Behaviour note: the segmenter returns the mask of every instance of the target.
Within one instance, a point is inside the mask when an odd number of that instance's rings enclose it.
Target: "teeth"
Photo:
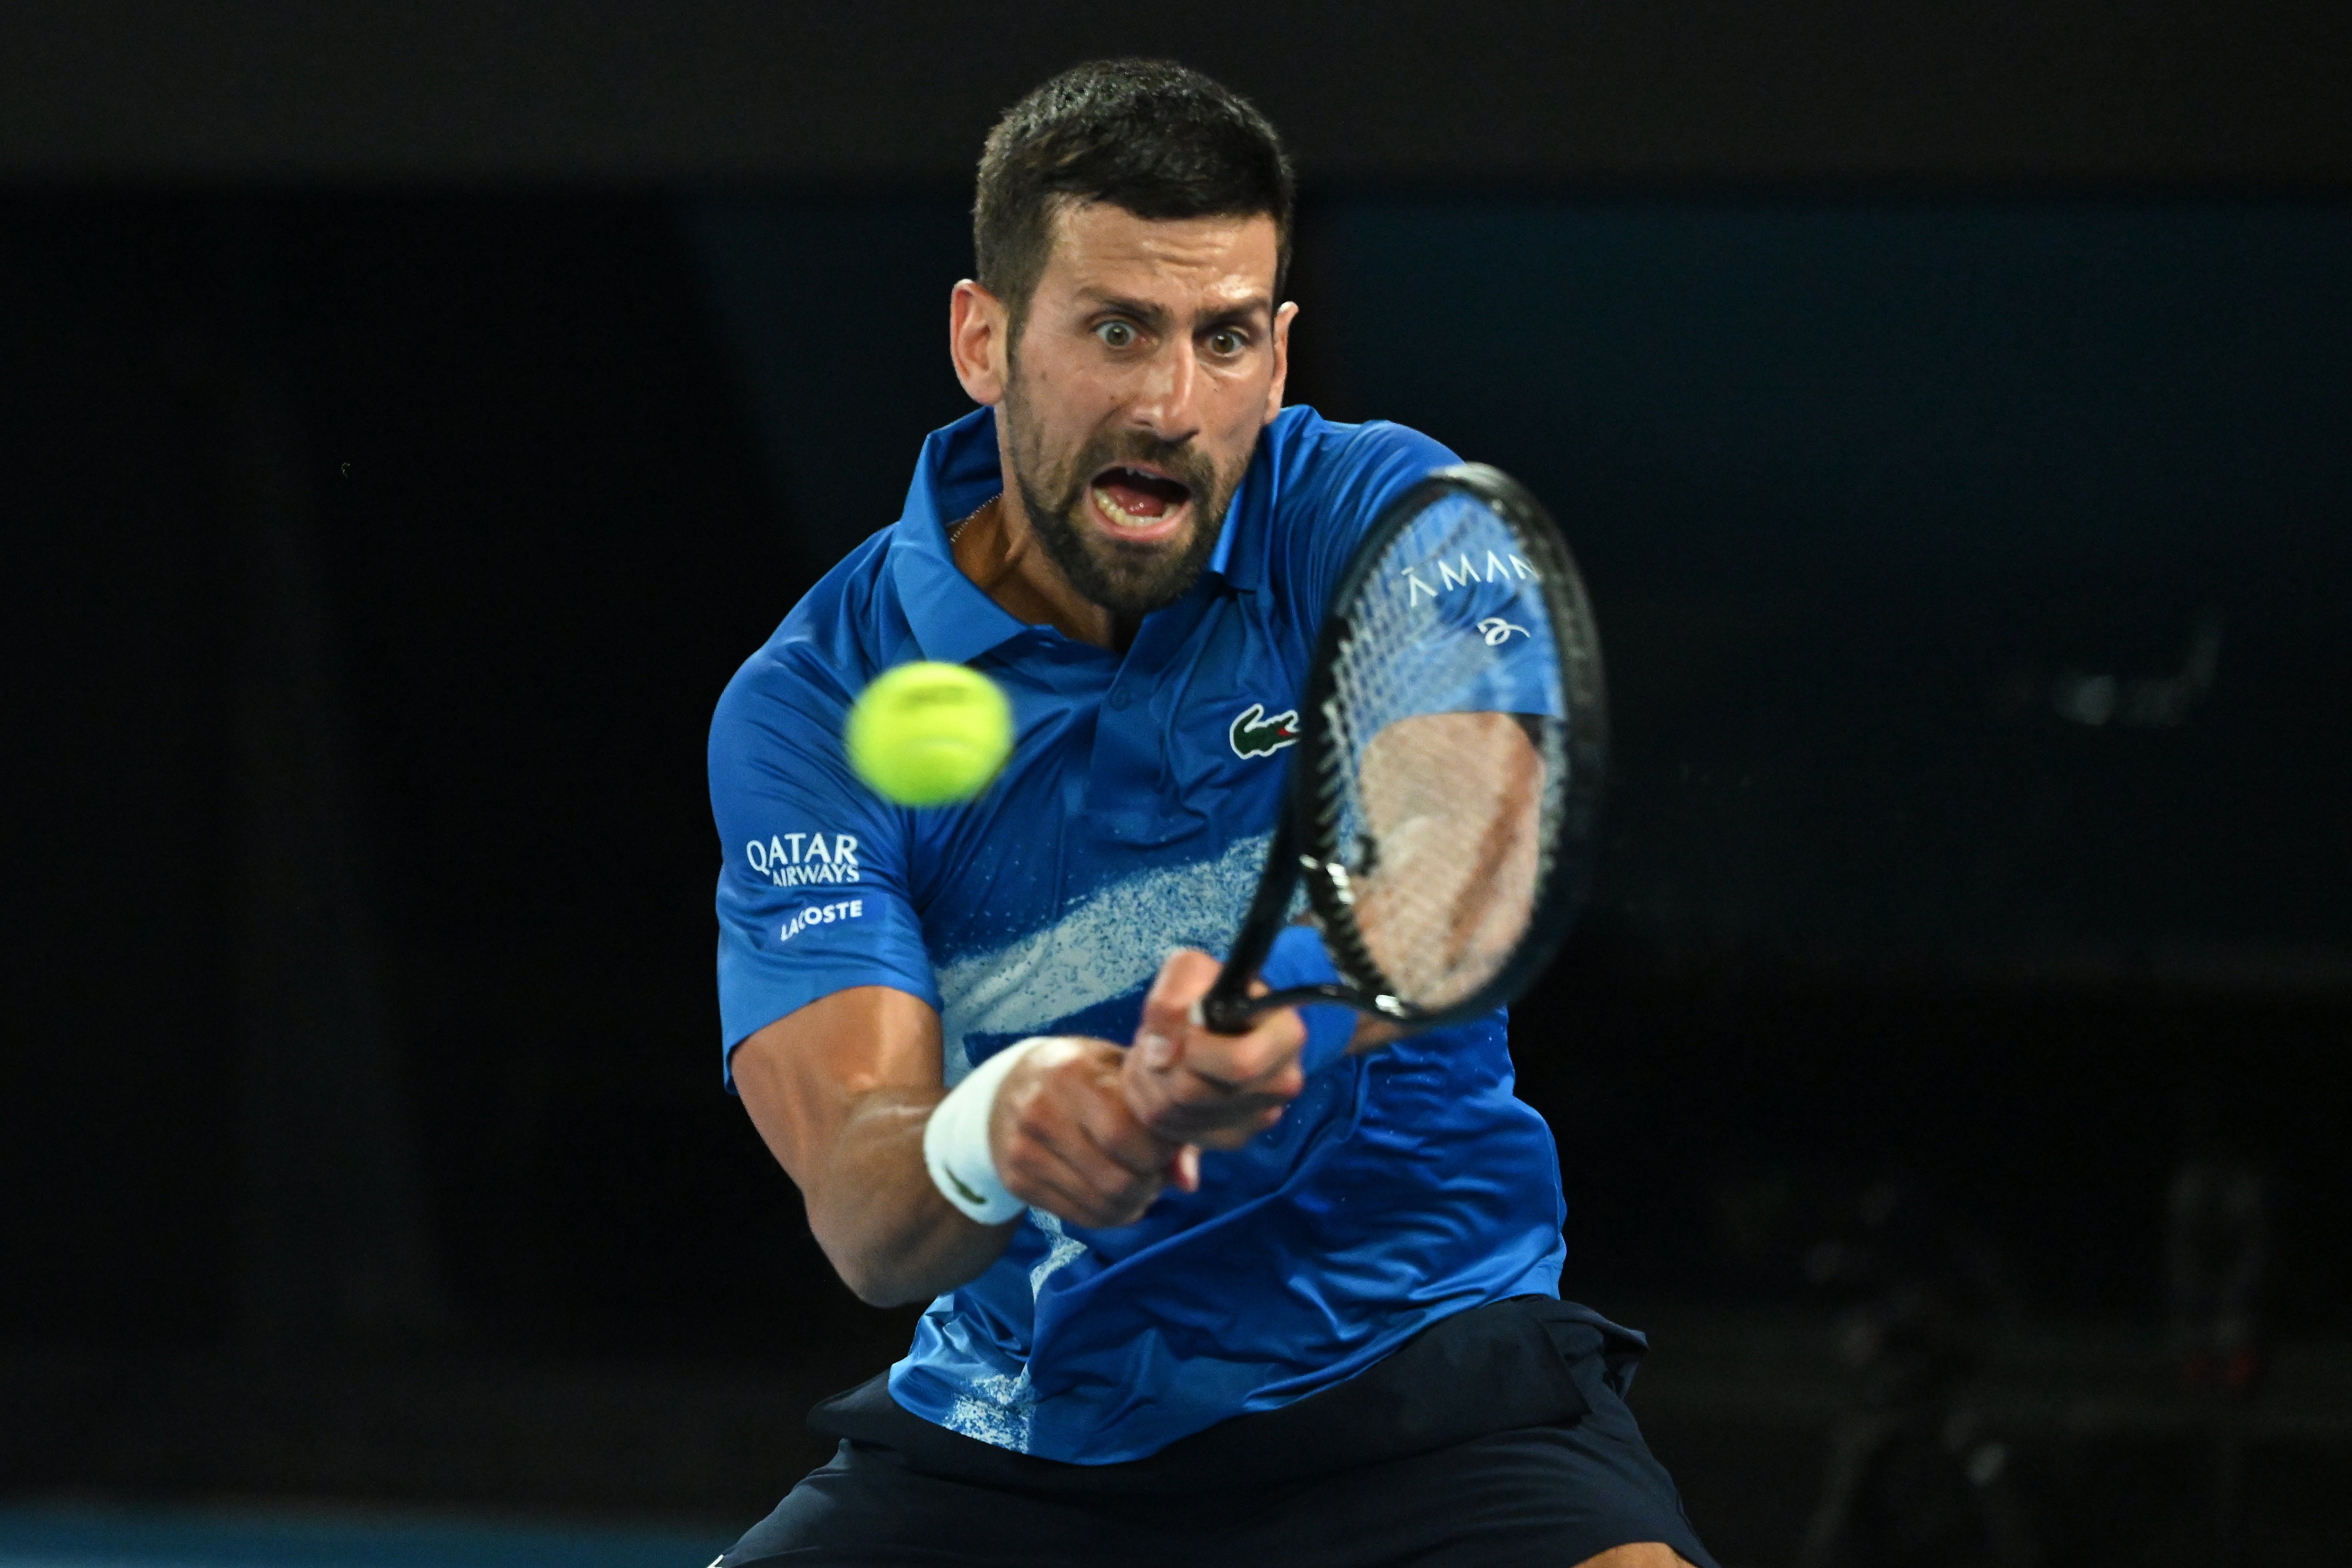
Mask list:
[[[1108,490],[1101,487],[1090,487],[1090,492],[1098,509],[1114,523],[1126,522],[1138,527],[1152,526],[1163,521],[1175,508],[1166,506],[1157,514],[1134,511],[1124,505]]]

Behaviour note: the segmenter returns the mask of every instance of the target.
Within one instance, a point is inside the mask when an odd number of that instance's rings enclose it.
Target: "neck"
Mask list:
[[[952,555],[959,569],[1003,609],[1025,624],[1047,624],[1076,640],[1121,654],[1132,643],[1140,621],[1119,616],[1080,595],[1041,545],[1015,489],[1009,488],[964,520],[953,530]]]

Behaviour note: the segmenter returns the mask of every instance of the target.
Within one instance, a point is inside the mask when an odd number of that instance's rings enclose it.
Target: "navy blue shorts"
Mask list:
[[[1350,1381],[1276,1411],[1236,1417],[1136,1462],[1100,1466],[1062,1464],[996,1449],[910,1415],[890,1400],[881,1377],[817,1406],[811,1428],[840,1440],[835,1459],[809,1476],[720,1560],[727,1568],[774,1565],[965,1568],[1191,1568],[1279,1563],[1286,1568],[1567,1568],[1619,1544],[1664,1542],[1698,1568],[1715,1568],[1623,1400],[1646,1342],[1583,1308],[1542,1298],[1520,1298],[1450,1317]]]

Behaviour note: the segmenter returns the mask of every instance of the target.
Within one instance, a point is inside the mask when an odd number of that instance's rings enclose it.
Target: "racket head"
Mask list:
[[[1523,993],[1555,953],[1589,889],[1607,751],[1605,689],[1598,636],[1581,577],[1556,524],[1526,488],[1494,468],[1470,463],[1435,471],[1394,501],[1359,545],[1335,588],[1318,639],[1292,763],[1284,837],[1342,984],[1321,994],[1412,1026],[1430,1026],[1481,1015]]]

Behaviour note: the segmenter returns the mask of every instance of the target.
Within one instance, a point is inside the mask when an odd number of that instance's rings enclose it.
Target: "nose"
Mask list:
[[[1174,445],[1197,435],[1202,426],[1200,403],[1203,384],[1194,346],[1188,336],[1175,335],[1146,363],[1129,411],[1133,422],[1156,438]]]

